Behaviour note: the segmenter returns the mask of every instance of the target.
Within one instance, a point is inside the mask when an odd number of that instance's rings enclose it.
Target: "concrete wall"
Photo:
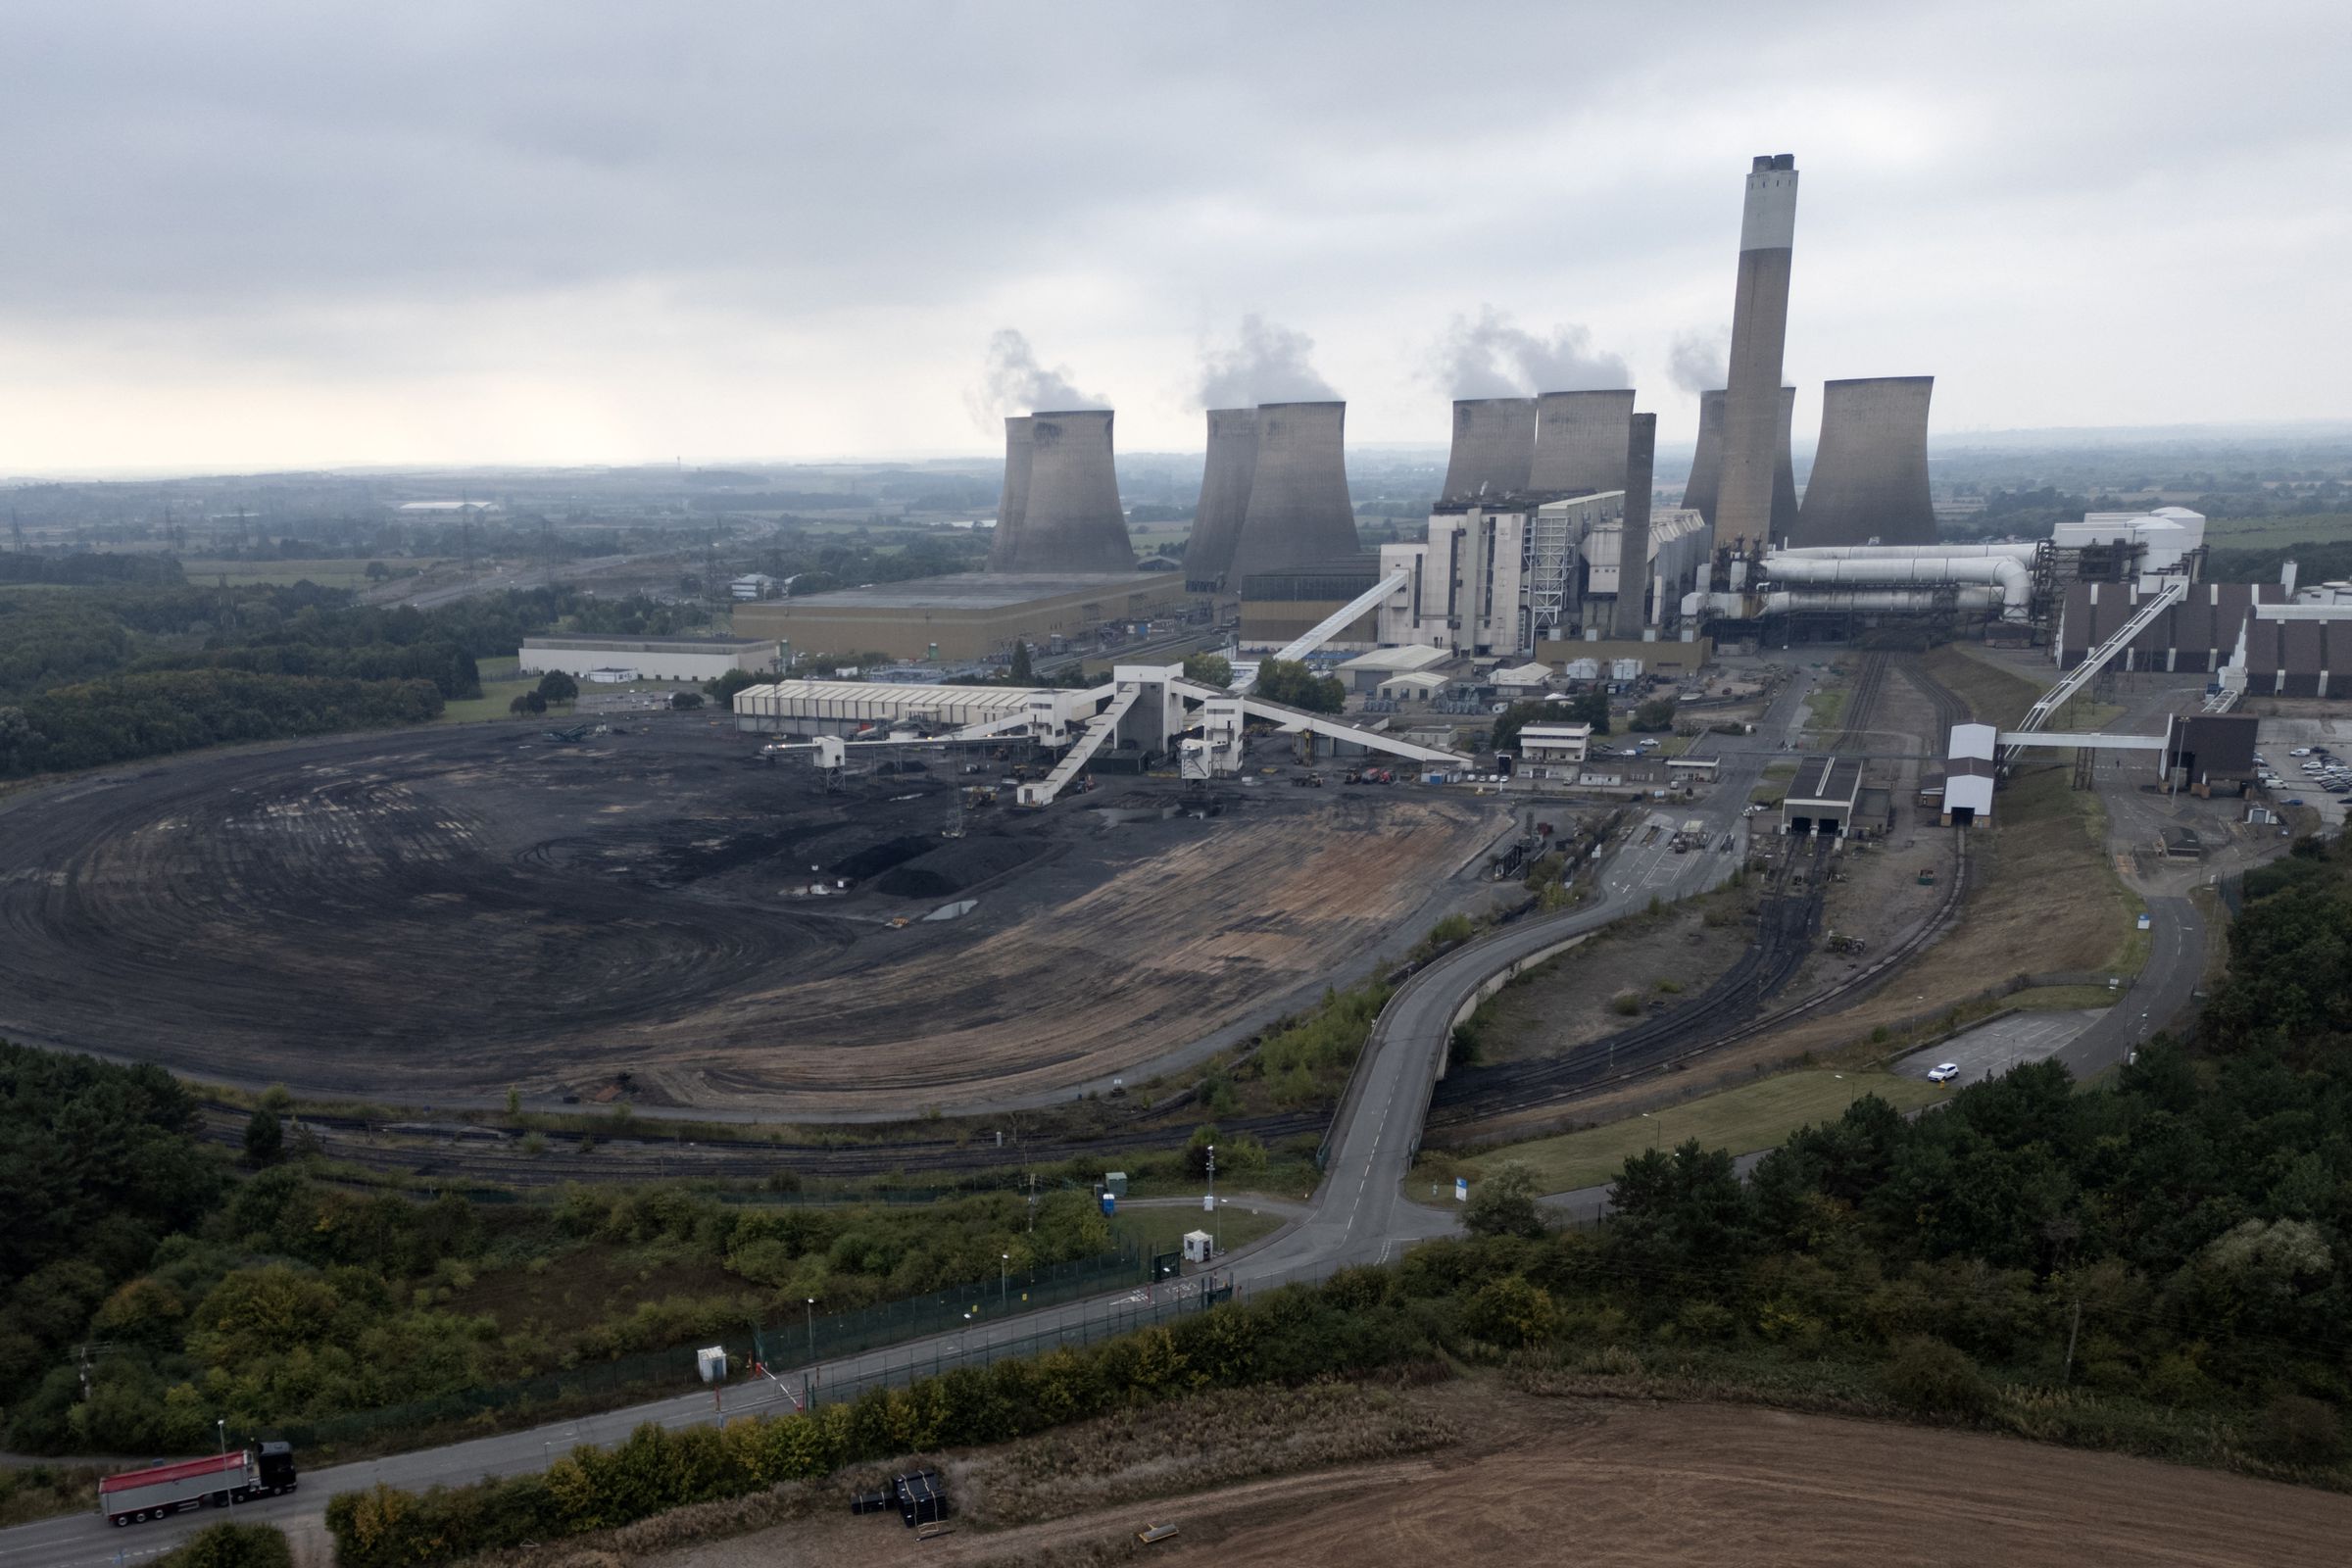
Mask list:
[[[1031,416],[1023,416],[1005,418],[1006,454],[996,530],[992,540],[988,568],[997,572],[1014,569],[1007,564],[1017,559],[1019,534],[1029,490],[1033,450]]]
[[[1538,401],[1536,449],[1530,487],[1539,491],[1579,490],[1604,491],[1625,489],[1630,422],[1637,394],[1630,388],[1544,393]]]
[[[1113,412],[1105,410],[1036,413],[1030,419],[1031,454],[1027,494],[1011,550],[1004,563],[991,558],[991,569],[1020,572],[1102,572],[1130,570],[1135,563],[1118,495],[1113,457]]]
[[[1927,436],[1933,376],[1834,380],[1825,384],[1820,441],[1793,540],[1800,547],[1854,545],[1876,540],[1886,545],[1932,545],[1937,536],[1927,466]]]
[[[1527,398],[1458,399],[1453,406],[1453,435],[1442,499],[1465,499],[1477,495],[1483,486],[1490,495],[1523,492],[1529,487],[1537,441],[1538,409],[1536,400]]]
[[[1245,522],[1226,580],[1237,585],[1249,574],[1318,564],[1354,556],[1360,552],[1344,466],[1344,401],[1261,405],[1256,412],[1256,459]]]
[[[1184,577],[1197,591],[1213,592],[1229,584],[1228,574],[1247,515],[1256,458],[1256,413],[1251,409],[1206,411],[1206,445],[1202,487],[1184,561]]]

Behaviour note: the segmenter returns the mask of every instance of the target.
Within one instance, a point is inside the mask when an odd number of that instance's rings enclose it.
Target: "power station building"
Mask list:
[[[1345,469],[1345,402],[1323,401],[1260,405],[1255,411],[1255,453],[1244,520],[1226,575],[1228,582],[1241,586],[1251,575],[1316,567],[1357,557],[1359,547]]]
[[[1800,548],[1847,545],[1925,545],[1936,543],[1937,529],[1930,489],[1927,454],[1929,412],[1934,380],[1930,375],[1832,381],[1825,383],[1819,443],[1793,535],[1775,535]]]
[[[1114,461],[1112,410],[1042,412],[1006,421],[1005,478],[989,564],[991,572],[1019,573],[1054,572],[1106,573],[1130,571],[1136,566],[1118,492]]]
[[[775,669],[779,651],[776,639],[760,637],[535,635],[523,638],[517,659],[517,674],[529,676],[561,671],[583,681],[615,683],[633,679],[707,683],[735,669],[765,674]]]

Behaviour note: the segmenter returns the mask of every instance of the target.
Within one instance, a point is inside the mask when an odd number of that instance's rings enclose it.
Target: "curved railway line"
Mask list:
[[[1831,840],[1783,858],[1759,905],[1755,936],[1731,968],[1690,1003],[1552,1058],[1453,1072],[1438,1083],[1427,1125],[1433,1138],[1466,1129],[1494,1116],[1574,1099],[1598,1088],[1650,1076],[1766,1032],[1859,1002],[1894,969],[1939,936],[1959,909],[1966,889],[1966,834],[1954,828],[1954,874],[1930,918],[1867,966],[1801,1003],[1761,1015],[1756,1011],[1793,979],[1811,954],[1820,918]],[[1866,734],[1898,658],[1903,675],[1926,696],[1934,710],[1937,735],[1970,715],[1966,702],[1929,676],[1915,656],[1865,653],[1832,751],[1852,751]]]

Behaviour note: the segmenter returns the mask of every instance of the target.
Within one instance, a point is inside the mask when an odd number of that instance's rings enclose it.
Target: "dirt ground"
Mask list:
[[[1427,1453],[1265,1479],[1008,1530],[961,1529],[919,1544],[894,1515],[851,1517],[844,1508],[746,1537],[634,1558],[663,1568],[789,1568],[794,1565],[1080,1563],[1175,1560],[1281,1568],[1319,1563],[1677,1564],[2002,1564],[2012,1568],[2087,1564],[2273,1565],[2338,1561],[2352,1521],[2352,1497],[2154,1462],[1991,1436],[1727,1405],[1535,1398],[1481,1382],[1429,1393],[1463,1412],[1464,1442]],[[1136,1531],[1173,1522],[1177,1536],[1145,1548]]]
[[[1501,990],[1482,1011],[1480,1060],[1497,1062],[1550,1056],[1632,1026],[1640,1018],[1613,1010],[1612,1000],[1629,990],[1642,997],[1646,1010],[1659,1011],[1696,996],[1735,962],[1749,941],[1751,928],[1743,918],[1720,919],[1735,908],[1736,892],[1681,905],[1602,933],[1543,965]],[[1720,923],[1708,925],[1709,914],[1718,915]],[[1661,981],[1680,990],[1662,991]]]
[[[626,1074],[639,1101],[804,1115],[913,1110],[1077,1086],[1155,1060],[1326,972],[1421,934],[1396,928],[1503,824],[1492,807],[1419,791],[1237,791],[1222,817],[1169,816],[1170,787],[1137,779],[1041,813],[973,812],[960,839],[945,836],[957,774],[859,778],[828,796],[809,769],[760,764],[725,722],[678,714],[572,745],[524,726],[445,727],[184,759],[10,798],[0,815],[0,1031],[23,1040],[126,1053],[233,1082],[402,1101],[592,1098]],[[857,884],[849,897],[808,898],[808,885],[842,874]],[[920,919],[956,898],[979,901],[962,919]]]

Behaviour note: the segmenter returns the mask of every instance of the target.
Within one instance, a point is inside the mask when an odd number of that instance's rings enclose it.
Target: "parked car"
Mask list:
[[[1956,1078],[1961,1070],[1959,1064],[1952,1062],[1944,1062],[1931,1069],[1927,1075],[1929,1081],[1938,1083],[1948,1082]]]

